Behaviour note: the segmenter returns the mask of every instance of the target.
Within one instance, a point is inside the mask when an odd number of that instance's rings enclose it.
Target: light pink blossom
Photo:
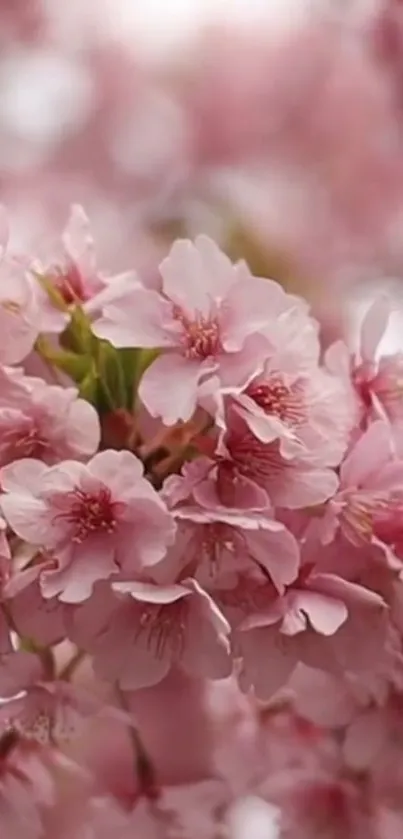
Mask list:
[[[253,687],[260,698],[268,698],[286,683],[299,661],[321,669],[348,668],[356,664],[361,652],[361,633],[357,633],[357,621],[362,623],[367,634],[367,648],[374,642],[373,652],[377,648],[381,631],[378,617],[385,614],[385,604],[381,597],[368,590],[330,574],[311,573],[301,573],[300,581],[291,586],[283,597],[269,601],[265,610],[252,612],[237,629],[237,637],[242,657],[242,668],[240,680],[243,690]],[[371,621],[376,629],[371,631]]]
[[[56,595],[66,602],[79,602],[89,597],[95,581],[108,578],[122,569],[135,576],[161,559],[174,534],[174,522],[157,493],[143,477],[143,467],[139,460],[129,452],[104,451],[98,454],[86,465],[73,461],[66,461],[50,468],[37,460],[25,459],[5,467],[1,473],[1,484],[5,493],[2,499],[3,512],[9,524],[19,536],[34,545],[47,550],[54,557],[51,566],[45,564],[41,576],[42,593],[50,599]]]
[[[358,347],[352,355],[349,349],[343,342],[337,342],[330,347],[326,354],[326,364],[331,371],[350,386],[351,395],[355,400],[364,429],[371,420],[387,419],[393,423],[403,421],[402,383],[403,379],[403,356],[400,352],[387,355],[381,354],[381,342],[385,335],[392,312],[391,301],[384,295],[379,295],[370,305],[363,318],[358,335]]]
[[[202,386],[213,377],[224,387],[259,370],[267,342],[262,336],[276,316],[287,312],[287,297],[276,282],[253,278],[244,263],[233,264],[208,237],[199,236],[193,244],[185,239],[175,242],[169,255],[161,264],[162,293],[144,288],[135,290],[118,304],[111,304],[104,309],[103,317],[95,323],[94,331],[98,336],[109,340],[117,347],[159,348],[166,351],[145,371],[138,393],[152,416],[160,416],[165,424],[190,419],[196,407]]]
[[[105,277],[97,268],[95,246],[88,217],[80,205],[75,204],[71,207],[68,221],[59,246],[50,265],[34,261],[30,267],[33,274],[39,278],[35,285],[35,292],[38,303],[40,326],[42,332],[61,333],[69,321],[69,312],[79,304],[89,315],[100,311],[102,306],[136,283],[133,273],[123,274],[113,278]],[[41,284],[41,277],[50,285],[50,293]],[[52,296],[52,288],[60,300],[60,306]]]
[[[314,506],[321,503],[334,494],[337,488],[338,480],[334,471],[316,464],[315,459],[305,453],[289,459],[282,455],[278,440],[265,444],[254,435],[244,420],[232,408],[227,414],[227,429],[221,437],[215,457],[219,475],[223,476],[227,487],[230,478],[250,482],[267,492],[268,503],[281,507],[295,509]],[[218,488],[223,477],[218,477]]]
[[[403,463],[397,452],[401,447],[402,429],[395,429],[394,434],[386,422],[379,420],[372,424],[353,446],[340,468],[340,485],[338,491],[326,506],[324,515],[313,523],[313,527],[320,537],[323,544],[331,544],[338,532],[355,547],[377,547],[382,549],[392,566],[398,567],[393,554],[393,547],[400,548],[402,543],[401,526],[401,513],[403,501]]]
[[[78,398],[78,391],[74,388],[65,388],[48,384],[42,380],[21,376],[17,378],[15,374],[4,369],[1,374],[6,388],[5,398],[0,398],[0,465],[4,466],[17,460],[28,457],[37,458],[51,465],[68,458],[86,459],[96,452],[100,439],[100,425],[95,409],[85,400]]]
[[[38,336],[38,313],[34,291],[23,265],[11,259],[4,257],[0,263],[0,364],[13,364],[21,362],[31,351]]]
[[[268,575],[278,591],[282,593],[285,587],[296,579],[299,567],[299,547],[293,536],[280,522],[276,521],[266,513],[240,513],[236,511],[217,509],[210,509],[189,505],[176,508],[173,512],[178,524],[177,542],[170,551],[178,573],[186,569],[209,591],[225,584],[231,586],[235,584],[239,576],[248,572],[259,576]],[[161,564],[163,572],[165,563],[164,559]]]
[[[349,391],[340,378],[330,375],[319,367],[301,372],[297,361],[287,362],[287,345],[284,351],[267,360],[262,372],[237,393],[229,390],[234,409],[243,419],[254,436],[264,444],[278,440],[281,454],[286,459],[307,455],[322,466],[333,466],[339,463],[346,448],[355,420],[354,404]]]
[[[95,670],[98,676],[109,681],[118,681],[123,690],[134,690],[157,684],[162,681],[172,668],[178,666],[192,676],[219,679],[229,675],[232,668],[228,639],[230,627],[210,596],[193,579],[186,579],[176,584],[161,586],[150,583],[114,582],[110,593],[102,587],[97,589],[92,599],[81,606],[75,618],[74,639],[93,654]]]

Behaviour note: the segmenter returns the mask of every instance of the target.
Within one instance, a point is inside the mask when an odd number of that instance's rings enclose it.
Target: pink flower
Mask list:
[[[96,452],[100,439],[100,425],[95,409],[85,400],[78,398],[78,391],[74,388],[64,388],[48,384],[42,380],[20,376],[19,378],[4,369],[1,374],[7,389],[4,399],[0,399],[0,464],[3,466],[20,459],[29,457],[41,459],[50,465],[69,458],[85,459]]]
[[[89,597],[95,581],[108,578],[122,569],[127,573],[137,575],[144,569],[160,561],[174,534],[174,522],[157,493],[144,478],[142,463],[129,452],[104,451],[98,454],[85,465],[70,460],[49,468],[38,460],[25,459],[5,467],[1,473],[1,483],[5,494],[2,499],[3,512],[9,524],[20,537],[30,543],[46,550],[52,555],[54,567],[43,567],[41,578],[42,593],[49,598],[58,595],[64,602],[79,602]]]
[[[379,420],[371,424],[368,429],[359,439],[350,451],[340,468],[340,484],[338,492],[329,500],[323,518],[316,520],[313,527],[319,535],[323,544],[330,544],[339,531],[353,546],[362,547],[376,546],[382,548],[393,565],[393,552],[386,549],[386,545],[402,544],[403,535],[400,522],[403,502],[403,462],[397,455],[396,442],[402,447],[402,430],[395,428],[395,434],[386,422]]]
[[[98,715],[104,718],[116,719],[125,724],[130,724],[130,719],[125,713],[106,705],[101,699],[91,695],[76,685],[72,685],[63,680],[46,681],[38,666],[37,672],[29,677],[18,693],[9,697],[0,703],[0,719],[5,724],[19,733],[25,740],[35,742],[45,746],[49,745],[63,747],[84,731],[86,721]]]
[[[38,336],[38,312],[33,288],[23,266],[10,259],[3,258],[0,262],[0,364],[15,364],[23,360],[31,351]]]
[[[345,450],[355,419],[354,405],[347,387],[343,386],[343,381],[318,367],[302,372],[294,359],[288,364],[286,344],[284,351],[267,360],[262,372],[237,393],[231,392],[231,400],[235,410],[243,419],[254,436],[264,444],[278,440],[281,454],[286,459],[307,455],[322,466],[333,466],[339,463]]]
[[[224,387],[258,371],[267,342],[261,337],[272,321],[292,307],[280,286],[273,282],[252,277],[244,263],[234,265],[209,238],[200,235],[193,244],[185,239],[175,242],[169,255],[160,266],[163,281],[161,293],[146,288],[136,289],[118,304],[111,304],[105,308],[103,317],[95,325],[95,333],[119,347],[134,347],[157,348],[167,350],[145,371],[138,393],[152,416],[160,416],[165,424],[170,425],[181,419],[186,421],[192,416],[204,385],[213,377]]]
[[[353,397],[356,401],[364,429],[370,420],[384,418],[394,423],[403,421],[402,383],[403,379],[403,353],[384,356],[380,354],[380,345],[386,331],[392,311],[390,301],[382,295],[377,297],[369,307],[364,317],[359,331],[357,351],[351,356],[349,350],[342,342],[338,342],[330,347],[326,355],[326,363],[329,369],[349,384]]]
[[[176,508],[173,513],[180,527],[178,531],[176,544],[170,552],[179,572],[184,569],[192,569],[193,576],[208,590],[219,588],[224,585],[233,586],[241,575],[247,573],[261,577],[267,574],[280,594],[284,591],[285,586],[293,582],[297,576],[299,567],[299,549],[295,538],[281,523],[276,521],[267,513],[240,512],[222,509],[207,509],[189,504]],[[161,566],[163,573],[165,563],[163,559]]]
[[[266,609],[250,613],[238,627],[236,635],[242,657],[241,686],[245,691],[253,686],[258,698],[267,699],[286,683],[299,661],[321,669],[338,670],[355,666],[361,654],[362,637],[365,632],[367,648],[374,644],[372,651],[379,650],[378,643],[382,644],[379,617],[384,618],[385,604],[381,597],[368,590],[330,574],[311,573],[308,568],[300,574],[300,580],[290,587],[283,597],[268,601]],[[367,662],[367,656],[362,656],[364,668]]]
[[[330,469],[316,464],[315,458],[306,453],[286,459],[282,454],[278,440],[265,444],[254,435],[244,420],[232,408],[227,414],[227,430],[220,439],[215,458],[218,469],[217,489],[224,478],[224,488],[232,481],[247,481],[264,490],[267,495],[268,502],[276,506],[293,509],[315,506],[326,500],[336,492],[338,481],[335,473]]]
[[[72,205],[70,215],[62,237],[62,246],[57,249],[54,260],[50,266],[34,263],[30,266],[33,273],[43,277],[60,297],[59,308],[50,294],[37,282],[35,290],[40,310],[39,314],[41,331],[55,333],[62,332],[69,320],[69,310],[79,304],[88,314],[96,312],[110,299],[120,295],[123,289],[130,287],[136,281],[132,273],[109,278],[99,272],[96,262],[95,246],[88,219],[81,205]]]
[[[135,690],[157,684],[163,680],[174,666],[178,666],[190,675],[218,679],[228,676],[232,668],[228,638],[230,627],[210,596],[191,578],[176,584],[161,586],[149,583],[115,582],[110,593],[102,586],[98,588],[91,599],[77,611],[72,637],[93,655],[95,671],[99,677],[112,682],[118,681],[122,690]]]
[[[60,601],[57,597],[45,599],[41,592],[39,579],[41,574],[42,564],[30,566],[21,572],[15,573],[6,584],[4,590],[4,596],[13,626],[20,637],[28,638],[41,647],[47,647],[59,643],[65,639],[67,632],[67,620],[70,607]]]

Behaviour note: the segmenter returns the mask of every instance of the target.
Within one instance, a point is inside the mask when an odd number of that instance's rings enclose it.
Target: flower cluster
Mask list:
[[[5,224],[0,287],[0,531],[1,573],[0,624],[0,793],[0,827],[11,837],[44,837],[55,804],[54,765],[88,790],[78,825],[71,825],[67,836],[124,835],[165,824],[165,836],[175,836],[166,803],[144,742],[136,704],[145,691],[162,691],[175,679],[230,683],[238,701],[261,711],[292,691],[294,713],[342,734],[336,740],[322,732],[315,764],[303,779],[341,800],[359,797],[357,770],[370,782],[372,757],[382,751],[386,772],[393,773],[398,751],[385,748],[395,736],[402,693],[403,503],[403,357],[380,355],[378,348],[391,312],[386,297],[378,298],[366,314],[355,351],[340,341],[322,354],[318,327],[306,303],[272,280],[253,276],[244,262],[233,263],[209,237],[175,241],[152,285],[132,272],[109,277],[98,270],[88,222],[82,209],[75,206],[55,264],[9,254]],[[135,754],[135,791],[130,794],[129,816],[120,796],[100,794],[86,762],[68,761],[64,744],[99,718],[128,730]],[[269,784],[273,754],[259,780],[259,798],[283,807],[288,791]],[[209,792],[227,821],[232,819],[229,790]],[[287,818],[299,822],[300,793],[291,771],[286,782],[295,785]],[[89,692],[76,677],[81,668],[92,667],[96,692]],[[393,802],[386,815],[402,824],[402,807]],[[29,375],[33,363],[43,364],[43,377]],[[21,797],[28,829],[22,826]]]

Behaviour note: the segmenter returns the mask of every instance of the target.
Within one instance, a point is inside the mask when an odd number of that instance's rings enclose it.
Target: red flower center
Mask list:
[[[112,502],[110,491],[106,488],[101,489],[98,493],[89,493],[77,488],[70,494],[71,504],[68,511],[62,515],[66,520],[74,526],[73,542],[82,543],[89,536],[101,533],[106,533],[110,534],[114,532],[116,528],[116,503]]]
[[[214,357],[220,352],[221,348],[219,323],[217,317],[205,318],[200,315],[193,320],[189,319],[182,310],[176,307],[174,311],[174,316],[181,324],[183,328],[182,340],[185,358],[199,360],[203,360]]]
[[[55,267],[51,272],[52,281],[55,288],[61,296],[66,305],[71,305],[84,302],[88,299],[82,278],[78,268],[73,262],[66,265]]]
[[[247,389],[246,394],[267,414],[271,414],[276,416],[281,420],[290,424],[298,424],[303,418],[303,397],[301,384],[296,382],[290,387],[285,384],[279,377],[274,377],[267,382],[262,382],[252,383]]]
[[[187,597],[162,606],[150,604],[144,607],[140,618],[137,636],[145,634],[147,638],[147,646],[157,658],[162,659],[167,653],[174,659],[179,660],[184,650],[185,642],[185,636],[188,618],[188,608]]]

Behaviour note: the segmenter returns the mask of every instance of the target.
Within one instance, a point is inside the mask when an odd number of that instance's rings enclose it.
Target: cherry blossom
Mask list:
[[[258,696],[264,699],[269,697],[287,681],[299,661],[324,670],[342,667],[346,669],[356,666],[361,652],[357,634],[357,657],[354,648],[356,629],[355,619],[363,623],[367,636],[367,644],[374,643],[375,652],[381,631],[379,619],[383,620],[386,605],[379,595],[333,575],[310,572],[305,569],[300,576],[300,580],[290,587],[283,598],[268,599],[266,608],[248,615],[238,628],[237,636],[242,656],[241,684],[245,690],[253,686]],[[263,662],[271,662],[267,667]]]
[[[287,363],[287,348],[284,355],[280,353],[266,361],[263,371],[249,382],[238,394],[232,394],[234,409],[245,422],[254,436],[264,444],[279,440],[281,455],[286,459],[308,455],[318,463],[327,466],[338,465],[345,450],[355,421],[355,409],[349,391],[336,376],[332,376],[319,368],[302,373],[296,364]]]
[[[385,421],[379,420],[372,424],[353,446],[340,468],[340,489],[329,502],[322,518],[317,520],[314,526],[324,543],[331,543],[339,529],[345,539],[357,547],[376,546],[382,550],[391,566],[398,565],[394,549],[399,553],[401,542],[400,520],[402,500],[402,460],[398,454],[400,447],[401,429],[394,435]]]
[[[40,579],[43,595],[50,598],[57,595],[66,602],[79,602],[89,596],[96,580],[105,579],[123,569],[136,575],[161,559],[174,533],[174,522],[161,500],[143,476],[142,465],[133,454],[125,452],[104,451],[98,454],[86,465],[73,461],[65,461],[51,468],[33,458],[18,461],[4,468],[1,473],[1,483],[5,494],[2,499],[3,511],[8,522],[20,537],[37,546],[51,552],[53,560],[45,565]]]
[[[212,599],[193,579],[184,579],[179,583],[165,586],[139,582],[112,582],[110,593],[99,587],[94,598],[80,608],[75,620],[74,639],[88,648],[94,656],[94,664],[97,674],[108,681],[118,681],[123,690],[134,690],[156,684],[163,680],[173,666],[178,666],[193,676],[202,676],[206,678],[223,678],[229,675],[232,667],[228,639],[230,627]]]
[[[178,524],[182,526],[177,535],[177,543],[172,550],[171,563],[176,560],[178,571],[191,568],[194,575],[205,587],[210,588],[226,580],[229,585],[241,574],[254,572],[259,576],[268,575],[280,593],[284,592],[284,587],[297,577],[299,565],[299,552],[297,543],[292,534],[279,522],[262,513],[241,513],[216,509],[209,510],[189,505],[185,505],[173,511]]]
[[[97,451],[100,439],[100,425],[95,409],[84,400],[79,398],[76,388],[65,388],[55,385],[49,385],[42,380],[24,376],[16,377],[14,372],[3,369],[2,376],[6,392],[0,405],[0,464],[4,466],[17,460],[28,457],[41,459],[50,465],[69,458],[86,459]]]
[[[81,205],[76,204],[71,207],[68,221],[52,262],[48,265],[36,260],[29,266],[35,281],[35,294],[38,306],[38,316],[42,332],[59,333],[68,325],[69,314],[78,305],[89,314],[97,313],[110,299],[119,298],[124,291],[136,284],[134,272],[130,272],[111,278],[103,275],[97,268],[95,246],[88,217]]]
[[[201,386],[213,376],[225,387],[236,381],[242,373],[246,376],[259,370],[266,344],[261,334],[268,330],[268,322],[277,315],[287,315],[287,308],[293,308],[280,286],[273,282],[252,277],[244,263],[233,264],[208,237],[199,236],[194,244],[186,240],[178,240],[160,267],[163,282],[161,292],[145,288],[135,290],[120,302],[106,307],[102,318],[95,323],[94,330],[98,336],[109,340],[117,347],[153,347],[167,350],[148,369],[142,379],[139,393],[150,414],[161,417],[167,425],[191,418],[197,404]]]

